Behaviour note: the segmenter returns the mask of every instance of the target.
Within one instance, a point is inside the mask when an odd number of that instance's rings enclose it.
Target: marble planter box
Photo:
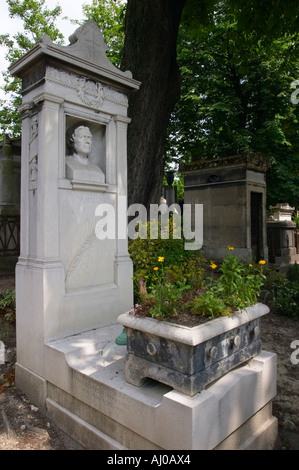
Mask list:
[[[170,386],[174,389],[190,396],[194,395],[202,390],[208,385],[234,368],[260,353],[261,347],[260,318],[269,312],[268,306],[258,303],[229,317],[221,317],[191,328],[152,318],[141,318],[128,313],[123,314],[118,317],[118,322],[125,327],[127,334],[127,353],[125,369],[126,382],[140,387],[146,378],[150,378]]]

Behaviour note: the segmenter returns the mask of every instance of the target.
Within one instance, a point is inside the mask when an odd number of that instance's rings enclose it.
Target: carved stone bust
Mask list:
[[[89,161],[88,157],[91,151],[93,142],[93,136],[88,126],[78,124],[68,129],[66,138],[67,145],[70,150],[70,155],[66,157],[66,177],[72,181],[86,183],[101,184],[105,182],[105,175],[99,167]]]

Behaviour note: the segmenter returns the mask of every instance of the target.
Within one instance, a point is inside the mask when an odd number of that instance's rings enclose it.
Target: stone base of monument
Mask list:
[[[263,351],[245,364],[229,372],[197,394],[191,397],[160,383],[148,379],[140,388],[127,383],[125,379],[125,365],[126,347],[115,344],[115,338],[122,332],[121,325],[112,325],[51,342],[45,345],[44,352],[47,366],[46,377],[39,376],[20,364],[16,363],[16,385],[67,434],[88,449],[109,450],[210,450],[214,449],[229,450],[248,449],[252,450],[273,449],[277,436],[277,419],[273,417],[271,403],[276,394],[276,355]]]

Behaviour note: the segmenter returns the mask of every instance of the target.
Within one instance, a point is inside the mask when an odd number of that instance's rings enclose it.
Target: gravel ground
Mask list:
[[[277,449],[282,450],[299,450],[299,364],[294,364],[291,357],[296,351],[291,346],[292,342],[299,339],[299,321],[295,321],[289,318],[278,316],[270,313],[262,319],[262,345],[263,349],[277,354],[277,395],[274,400],[273,405],[273,414],[278,418],[279,428],[279,436],[277,445]],[[299,352],[296,356],[297,360],[299,359]]]
[[[28,397],[15,388],[14,383],[15,343],[15,332],[13,327],[4,332],[7,357],[8,362],[0,367],[0,450],[84,450],[80,446],[62,432],[29,401]],[[299,364],[292,364],[291,356],[294,351],[291,347],[291,343],[295,340],[299,340],[299,322],[286,318],[277,316],[270,313],[262,319],[262,329],[263,349],[277,354],[278,367],[277,372],[277,395],[273,403],[273,414],[278,418],[279,428],[279,436],[275,450],[299,450]],[[14,276],[0,278],[0,290],[14,287]]]

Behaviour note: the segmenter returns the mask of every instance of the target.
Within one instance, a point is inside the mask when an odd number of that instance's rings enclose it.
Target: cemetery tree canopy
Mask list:
[[[292,84],[299,76],[299,68],[298,33],[291,21],[284,24],[282,15],[277,26],[277,15],[272,18],[274,30],[269,26],[260,24],[259,17],[250,31],[248,22],[244,21],[244,13],[236,9],[232,2],[221,2],[210,16],[209,22],[203,23],[194,30],[186,21],[181,24],[177,47],[182,86],[181,97],[172,114],[168,130],[167,153],[167,160],[181,162],[225,157],[246,151],[259,152],[273,164],[267,175],[268,203],[273,204],[280,200],[288,201],[293,205],[299,205],[298,187],[299,183],[299,171],[298,120],[299,106],[291,102]],[[265,15],[261,11],[261,21]]]
[[[299,77],[298,60],[298,18],[295,13],[298,4],[293,0],[289,2],[263,0],[239,1],[188,0],[182,1],[154,0],[150,2],[139,0],[127,0],[125,40],[122,68],[131,70],[136,78],[142,82],[141,91],[131,97],[129,114],[132,118],[128,135],[129,203],[140,202],[146,205],[159,202],[165,159],[172,162],[179,154],[185,162],[189,157],[211,158],[240,152],[244,150],[260,151],[273,162],[269,187],[273,200],[279,196],[293,199],[293,203],[299,204],[296,188],[299,182],[298,167],[299,152],[297,135],[298,107],[291,106],[291,82]],[[169,137],[165,148],[167,133]]]
[[[63,43],[63,35],[55,25],[57,19],[61,13],[61,7],[57,5],[54,9],[50,9],[45,6],[45,0],[23,0],[23,3],[19,0],[6,0],[10,17],[15,18],[20,18],[23,22],[23,31],[18,32],[12,39],[8,34],[0,34],[0,46],[6,46],[8,50],[5,58],[12,64],[33,47],[42,36],[46,34],[50,36],[52,40],[59,43]],[[21,85],[20,80],[16,78],[12,80],[9,71],[3,72],[5,83],[4,90],[9,94],[9,98],[5,103],[1,103],[0,116],[0,133],[6,132],[12,137],[18,137],[21,132],[21,123],[18,108],[21,103]]]
[[[295,205],[298,183],[298,135],[297,127],[299,106],[292,105],[290,98],[292,81],[299,79],[298,60],[298,28],[297,1],[243,0],[218,1],[212,0],[129,0],[125,2],[118,0],[93,0],[90,6],[82,6],[85,17],[96,21],[103,32],[110,60],[123,70],[131,70],[134,77],[142,83],[139,92],[130,96],[129,115],[132,119],[128,135],[129,204],[136,202],[146,205],[159,202],[165,164],[170,161],[187,161],[199,155],[204,158],[226,155],[246,149],[264,151],[274,163],[267,182],[274,201],[278,196]],[[12,62],[27,50],[44,34],[49,34],[53,41],[60,42],[62,38],[54,23],[60,14],[60,7],[50,10],[45,7],[46,0],[7,0],[11,17],[21,17],[24,22],[24,33],[20,33],[12,40],[6,35],[0,35],[0,43],[9,47],[9,57]],[[0,113],[0,127],[12,136],[18,136],[20,131],[17,109],[20,99],[18,83],[7,78],[6,90],[12,92],[12,101],[2,105]]]

